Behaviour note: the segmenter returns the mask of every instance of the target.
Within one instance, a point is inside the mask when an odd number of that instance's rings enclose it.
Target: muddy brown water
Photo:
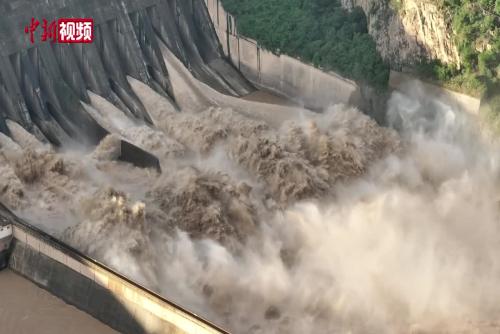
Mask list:
[[[0,333],[11,334],[86,334],[90,333],[97,334],[109,334],[118,333],[96,319],[59,299],[22,277],[9,270],[0,271]]]

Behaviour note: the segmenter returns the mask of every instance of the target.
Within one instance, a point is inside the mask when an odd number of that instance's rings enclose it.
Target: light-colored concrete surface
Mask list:
[[[325,72],[311,65],[285,55],[277,55],[262,48],[256,41],[238,34],[234,17],[225,12],[220,1],[216,0],[205,0],[208,10],[224,52],[244,75],[249,80],[258,87],[285,96],[313,109],[322,109],[337,103],[349,103],[358,92],[359,88],[356,83],[332,72]]]
[[[481,103],[481,100],[477,98],[456,92],[450,90],[436,85],[424,82],[404,73],[391,71],[389,85],[392,88],[400,91],[411,96],[415,94],[415,89],[422,90],[419,93],[420,96],[425,96],[429,98],[433,98],[451,106],[474,115],[478,115]]]
[[[216,31],[225,53],[247,78],[258,87],[266,89],[295,100],[311,108],[322,109],[334,103],[347,103],[356,101],[359,89],[355,83],[332,72],[325,72],[301,61],[284,55],[276,55],[260,47],[257,42],[240,35],[237,31],[234,17],[225,12],[220,0],[205,0]],[[406,94],[412,95],[413,86],[412,82],[419,82],[420,86],[424,91],[424,96],[441,100],[450,105],[472,114],[478,114],[481,100],[434,85],[423,82],[407,74],[391,71],[389,86]]]
[[[63,250],[40,236],[39,232],[31,231],[28,227],[14,226],[14,236],[17,240],[10,259],[10,268],[24,275],[57,296],[62,296],[104,322],[127,333],[136,333],[135,328],[151,333],[178,333],[215,334],[225,332],[190,313],[125,280],[110,270],[82,259],[67,249]],[[23,290],[22,283],[38,287],[21,278],[21,282],[15,280],[16,276],[12,271],[7,271],[5,280],[11,284],[17,283],[19,287],[2,286],[2,277],[0,277],[0,334],[3,334],[1,321],[9,317],[10,312],[18,312],[22,317],[9,323],[10,329],[4,333],[48,333],[52,334],[67,333],[102,333],[89,327],[91,323],[87,324],[82,320],[78,320],[77,325],[86,331],[57,331],[58,325],[43,331],[32,331],[35,321],[42,321],[44,316],[52,316],[56,320],[60,315],[62,320],[70,321],[72,316],[63,312],[63,307],[54,303],[60,300],[41,289],[20,296],[26,299],[16,307],[16,311],[11,311],[8,304],[1,302],[17,298],[15,290]],[[33,305],[48,299],[48,306],[41,305],[42,310],[47,310],[53,305],[56,313],[50,315],[48,311],[39,311],[26,309],[26,314],[21,312],[30,305],[30,297]],[[21,320],[33,318],[33,322],[21,323],[24,331],[19,332],[14,330]],[[112,313],[105,309],[96,305],[111,305]],[[94,284],[88,285],[83,278],[92,278]],[[88,288],[87,294],[77,290]],[[67,307],[76,311],[77,309],[63,303]],[[68,328],[69,324],[60,328]],[[74,273],[81,275],[76,277]],[[106,293],[99,290],[104,289]]]
[[[109,327],[87,314],[68,304],[44,290],[40,288],[31,282],[9,270],[0,271],[0,333],[31,334],[86,334],[90,333],[97,334],[105,334],[118,333]]]
[[[271,93],[264,91],[262,91],[258,90],[254,92],[242,97],[243,100],[258,102],[270,104],[288,106],[292,106],[296,105],[290,100]]]

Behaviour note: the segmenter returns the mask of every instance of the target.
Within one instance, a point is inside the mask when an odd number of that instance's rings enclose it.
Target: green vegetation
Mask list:
[[[375,43],[367,30],[367,20],[361,8],[355,8],[351,13],[344,9],[337,0],[223,0],[224,8],[236,17],[239,31],[244,35],[256,40],[265,48],[277,53],[283,53],[303,60],[323,69],[335,71],[346,77],[369,84],[383,90],[387,85],[389,74],[389,67],[384,62],[376,49]]]
[[[338,0],[222,0],[226,10],[237,17],[238,28],[241,33],[258,41],[261,46],[276,53],[283,53],[303,60],[323,69],[336,71],[344,76],[382,89],[386,87],[389,75],[389,67],[377,52],[375,43],[367,31],[366,17],[360,8],[356,8],[350,12],[342,8]],[[494,101],[491,105],[498,106],[498,100],[493,98],[500,94],[500,0],[435,0],[450,19],[462,64],[450,65],[442,64],[438,61],[425,61],[417,66],[417,73],[424,78],[434,81],[449,88]],[[397,11],[401,6],[401,0],[388,0]],[[498,112],[500,116],[500,106]]]
[[[440,6],[449,14],[461,60],[460,68],[452,65],[443,65],[436,61],[425,63],[419,66],[420,72],[429,77],[436,79],[450,87],[474,95],[487,98],[500,93],[500,0],[441,0]]]
[[[403,0],[390,0],[391,7],[397,10],[398,12],[401,9],[402,5],[401,1]]]
[[[494,131],[492,132],[500,136],[500,94],[497,94],[488,98],[486,101],[483,101],[480,112],[482,116],[482,118],[486,123],[490,129]]]

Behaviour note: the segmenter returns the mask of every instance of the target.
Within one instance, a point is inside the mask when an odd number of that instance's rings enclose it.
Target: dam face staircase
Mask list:
[[[238,96],[253,91],[252,87],[224,56],[203,0],[44,0],[0,0],[2,15],[0,22],[0,132],[9,135],[6,119],[16,122],[43,141],[47,141],[56,146],[70,142],[96,145],[108,133],[84,109],[81,102],[90,103],[88,90],[105,98],[132,118],[151,123],[151,118],[142,103],[129,84],[127,75],[148,85],[160,94],[168,98],[175,107],[175,103],[168,71],[163,60],[162,48],[167,47],[193,74],[196,78],[223,93]],[[70,17],[95,19],[94,43],[88,44],[61,44],[41,41],[42,28],[35,31],[35,41],[33,45],[24,29],[33,19],[51,21]]]

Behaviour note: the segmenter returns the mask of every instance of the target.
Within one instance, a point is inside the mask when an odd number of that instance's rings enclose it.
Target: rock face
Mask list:
[[[363,9],[368,19],[369,31],[377,43],[377,47],[383,58],[389,62],[393,69],[400,70],[406,65],[414,64],[423,59],[437,59],[445,63],[459,64],[460,62],[457,48],[454,44],[450,25],[445,12],[439,8],[433,0],[341,0],[342,5],[349,9],[359,6]]]

